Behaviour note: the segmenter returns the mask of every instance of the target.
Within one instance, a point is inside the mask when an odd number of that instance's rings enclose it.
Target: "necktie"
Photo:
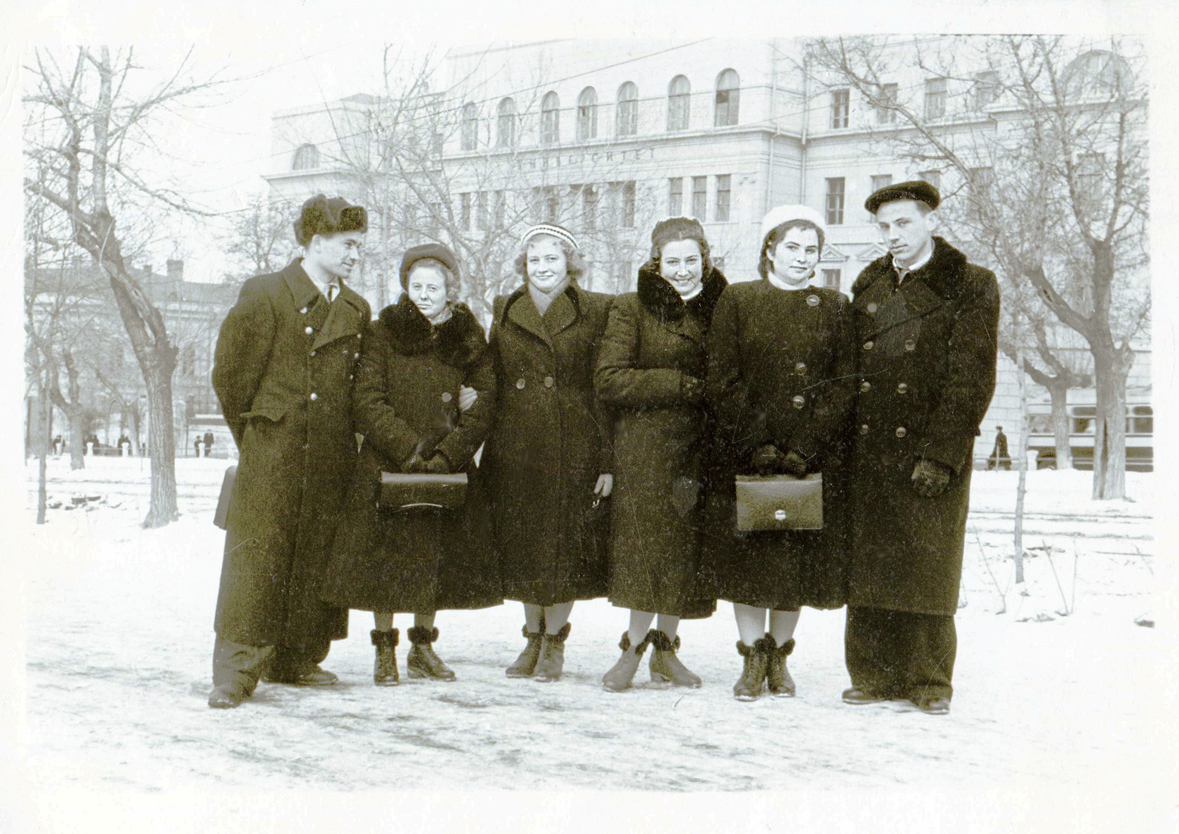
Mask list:
[[[327,299],[329,303],[333,302],[338,289],[338,286],[335,284],[330,284],[327,289]]]

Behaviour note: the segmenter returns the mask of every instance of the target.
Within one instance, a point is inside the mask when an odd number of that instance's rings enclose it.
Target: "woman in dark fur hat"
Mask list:
[[[614,301],[600,352],[595,378],[597,397],[618,415],[614,437],[615,475],[610,552],[609,598],[615,605],[630,609],[629,627],[619,644],[623,655],[602,679],[606,690],[620,691],[629,687],[648,645],[654,646],[649,669],[652,682],[698,687],[702,681],[675,656],[680,641],[676,634],[681,617],[710,616],[715,601],[698,599],[699,514],[709,421],[703,399],[707,335],[714,308],[728,282],[712,265],[703,227],[695,220],[678,216],[658,222],[652,234],[651,259],[638,270],[637,292],[619,296]],[[650,629],[658,613],[658,629]]]
[[[495,404],[494,372],[483,329],[468,307],[452,300],[457,283],[457,259],[447,247],[431,244],[408,249],[401,264],[402,296],[370,324],[363,346],[353,393],[356,428],[364,439],[344,519],[336,535],[323,596],[338,605],[374,611],[375,684],[392,685],[398,682],[395,652],[399,634],[393,627],[393,612],[414,612],[414,627],[407,631],[412,645],[407,660],[408,676],[453,680],[454,674],[433,651],[436,610],[485,607],[502,603],[493,553],[485,547],[488,519],[473,455],[486,437]],[[466,505],[461,509],[414,508],[393,511],[377,505],[381,471],[418,473],[469,473]],[[468,410],[459,409],[460,387],[472,387],[478,396]]]

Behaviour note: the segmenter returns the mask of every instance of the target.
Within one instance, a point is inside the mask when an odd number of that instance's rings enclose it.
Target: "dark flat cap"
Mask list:
[[[453,278],[458,279],[458,261],[454,253],[444,245],[436,243],[430,243],[412,247],[405,252],[402,259],[400,269],[400,280],[402,287],[406,290],[410,271],[416,262],[426,259],[434,259],[446,266],[451,273]]]
[[[328,234],[353,231],[367,232],[367,214],[364,207],[351,204],[342,197],[327,198],[324,194],[318,194],[303,203],[299,219],[294,222],[294,228],[296,239],[301,246],[307,246],[316,234]]]
[[[874,215],[881,205],[887,202],[899,200],[912,200],[925,203],[932,209],[936,209],[940,202],[940,194],[934,186],[927,182],[919,180],[890,185],[876,191],[869,196],[865,202],[865,208]]]

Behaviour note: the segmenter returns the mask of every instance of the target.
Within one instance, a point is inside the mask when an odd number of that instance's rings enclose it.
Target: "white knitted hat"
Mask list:
[[[792,220],[805,220],[814,224],[826,235],[825,223],[823,217],[816,211],[808,206],[799,204],[788,204],[775,207],[766,214],[762,221],[760,241],[763,245],[770,232],[782,224]]]

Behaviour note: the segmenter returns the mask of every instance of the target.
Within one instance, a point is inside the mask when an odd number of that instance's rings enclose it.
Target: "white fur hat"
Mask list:
[[[763,245],[770,232],[782,224],[792,220],[806,220],[816,225],[826,236],[826,229],[823,217],[816,211],[808,206],[799,204],[788,204],[775,207],[768,212],[763,219],[761,226],[761,235],[760,240]]]

